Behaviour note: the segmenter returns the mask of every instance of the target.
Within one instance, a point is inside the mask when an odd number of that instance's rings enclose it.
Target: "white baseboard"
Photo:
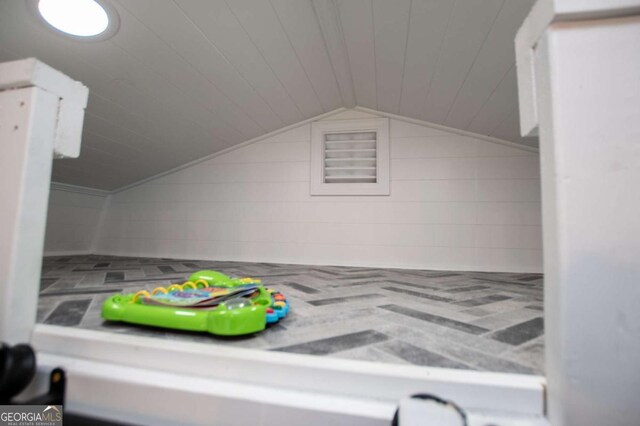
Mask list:
[[[486,268],[443,265],[422,265],[395,263],[359,262],[342,261],[338,260],[330,262],[306,262],[293,259],[287,259],[263,257],[241,258],[206,258],[194,256],[188,256],[172,253],[125,252],[119,251],[99,250],[92,253],[97,255],[131,257],[168,258],[183,260],[200,260],[209,261],[232,262],[271,263],[298,265],[329,266],[363,267],[370,268],[388,268],[414,270],[427,270],[453,272],[459,271],[466,272],[479,272],[520,273],[525,274],[534,273],[543,274],[542,266],[533,268]]]

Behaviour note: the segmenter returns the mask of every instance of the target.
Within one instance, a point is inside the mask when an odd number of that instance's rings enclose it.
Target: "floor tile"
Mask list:
[[[477,285],[474,286],[462,287],[458,287],[450,289],[444,290],[447,293],[460,293],[478,290],[481,290],[491,288],[487,286]]]
[[[432,300],[440,302],[452,302],[454,299],[418,292],[399,288],[395,287],[382,287],[382,289],[389,291],[393,291],[393,292],[405,294],[414,297],[423,298]]]
[[[273,349],[275,351],[304,354],[309,354],[324,355],[350,349],[383,341],[388,340],[388,336],[373,330],[368,330],[364,331],[322,339],[284,347]]]
[[[507,296],[501,295],[490,295],[482,297],[473,299],[469,299],[457,302],[455,304],[460,306],[471,307],[479,306],[497,302],[511,299],[512,298]]]
[[[283,282],[279,284],[279,285],[288,287],[307,294],[314,294],[319,293],[319,290],[317,290],[311,287],[296,283],[292,282]]]
[[[396,305],[381,305],[379,308],[403,315],[409,316],[421,320],[430,322],[442,326],[455,329],[456,330],[471,334],[480,334],[490,331],[487,329],[470,324],[442,317]]]
[[[366,299],[381,298],[385,296],[378,294],[359,294],[359,295],[344,297],[340,297],[314,300],[306,302],[315,306],[320,306],[334,304],[339,303],[352,302],[361,300]]]
[[[106,275],[104,283],[111,282],[119,282],[124,280],[125,276],[124,272],[107,272]]]
[[[447,368],[466,369],[472,368],[465,364],[428,350],[420,348],[411,344],[395,340],[393,341],[381,346],[383,350],[397,357],[407,361],[412,364],[426,366]]]
[[[539,317],[495,332],[491,337],[496,340],[513,345],[519,345],[543,334],[543,318]]]
[[[74,326],[80,324],[85,313],[91,302],[91,299],[84,299],[80,300],[71,300],[60,303],[48,316],[44,321],[45,324],[68,326]]]

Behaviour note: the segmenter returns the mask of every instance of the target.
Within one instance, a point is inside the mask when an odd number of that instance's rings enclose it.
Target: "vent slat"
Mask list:
[[[375,143],[376,141],[375,139],[371,139],[369,140],[332,140],[334,141],[327,140],[326,143],[332,145],[336,144],[338,145],[343,144],[364,143]]]
[[[341,148],[339,149],[326,149],[325,152],[330,153],[337,152],[335,153],[342,152],[376,152],[376,148]]]
[[[374,161],[377,159],[374,157],[348,157],[344,158],[326,158],[325,161],[330,162],[343,162],[350,161],[357,162]]]
[[[347,166],[343,167],[325,167],[325,170],[376,170],[376,167],[350,167]]]
[[[375,182],[375,176],[363,176],[353,175],[349,176],[345,175],[346,176],[327,176],[326,179],[329,180],[374,180]]]

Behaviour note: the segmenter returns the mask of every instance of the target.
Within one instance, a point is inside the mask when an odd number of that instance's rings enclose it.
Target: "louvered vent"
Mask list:
[[[323,182],[327,184],[346,183],[377,183],[377,132],[345,132],[343,133],[324,133],[324,152]]]
[[[311,132],[310,195],[342,195],[346,196],[363,195],[390,195],[389,122],[388,118],[362,118],[360,119],[326,120],[311,123]]]

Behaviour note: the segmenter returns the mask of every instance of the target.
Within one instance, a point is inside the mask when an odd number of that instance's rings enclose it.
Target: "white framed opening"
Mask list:
[[[546,354],[551,364],[549,387],[550,411],[561,424],[564,418],[583,424],[634,424],[637,419],[638,369],[638,312],[632,305],[638,273],[637,261],[638,241],[632,231],[637,229],[637,198],[620,196],[617,190],[638,179],[636,140],[638,100],[637,84],[638,50],[632,43],[640,30],[636,6],[620,0],[615,6],[596,0],[587,8],[558,0],[539,3],[536,14],[524,32],[531,40],[525,48],[538,55],[518,69],[536,70],[534,109],[533,123],[540,119],[545,193],[545,244],[552,244],[545,254],[553,291],[545,313],[553,332]],[[29,115],[15,107],[10,118],[22,120],[9,137],[16,147],[35,147],[31,152],[46,151],[46,156],[24,156],[25,150],[0,156],[9,190],[1,212],[8,250],[0,261],[3,325],[3,338],[30,340],[38,349],[42,369],[58,364],[69,372],[68,405],[73,411],[145,421],[158,409],[157,422],[176,423],[167,413],[172,403],[182,406],[195,402],[223,423],[247,423],[239,414],[259,412],[258,420],[265,424],[279,422],[276,409],[285,410],[291,422],[324,423],[337,419],[386,424],[397,397],[432,388],[473,412],[498,410],[539,419],[544,415],[544,378],[530,384],[532,395],[526,395],[528,377],[408,367],[404,374],[395,367],[338,361],[346,370],[333,362],[302,356],[211,350],[200,344],[186,344],[176,349],[144,338],[88,334],[82,331],[34,325],[33,318],[43,220],[39,207],[47,196],[49,178],[43,166],[51,162],[51,150],[63,155],[52,142],[66,130],[79,128],[78,113],[84,106],[68,102],[68,94],[50,91],[69,79],[38,80],[31,74],[26,79],[8,80],[4,68],[0,86],[7,92],[27,89],[43,100],[36,102],[45,119],[28,121]],[[203,411],[190,410],[180,420],[198,422]],[[183,358],[188,366],[202,366],[202,370],[180,371]],[[39,159],[40,170],[20,158]],[[471,386],[477,399],[465,399],[465,391]],[[105,399],[88,391],[97,389],[113,398]],[[25,215],[25,201],[37,201]],[[526,406],[517,405],[518,397],[526,398]],[[449,389],[437,387],[439,376]],[[17,129],[37,129],[37,135]],[[602,292],[602,283],[609,284],[608,293]],[[473,388],[474,376],[483,386]],[[611,107],[604,115],[601,104]],[[69,112],[76,120],[67,123]],[[611,131],[604,140],[603,128]]]
[[[310,195],[390,195],[389,152],[389,118],[384,118],[371,119],[345,120],[334,121],[312,122],[310,180]]]
[[[280,424],[283,417],[296,424],[388,424],[400,399],[414,393],[428,390],[460,404],[469,412],[472,426],[516,416],[529,425],[541,424],[544,404],[544,379],[536,376],[405,366],[215,346],[198,343],[179,343],[143,337],[34,324],[46,209],[41,209],[42,214],[27,216],[19,227],[5,222],[3,230],[12,230],[10,241],[41,241],[26,252],[18,251],[19,263],[13,262],[17,257],[8,257],[2,267],[2,276],[8,278],[0,284],[4,305],[13,307],[4,313],[3,338],[10,342],[29,341],[38,351],[39,377],[21,397],[42,392],[43,378],[52,367],[62,367],[67,373],[66,409],[77,414],[131,422],[160,424],[207,423],[213,418],[221,424],[247,424],[249,420],[263,424]],[[81,113],[86,104],[69,105],[64,102],[74,97],[64,92],[47,97],[51,102],[38,103],[37,110],[53,119],[37,136],[32,133],[12,134],[16,142],[34,146],[45,141],[50,165],[53,150],[58,155],[79,152],[80,132],[64,132],[67,144],[52,145],[58,133],[56,126],[78,125],[78,116],[57,115],[60,107],[71,107],[76,114]],[[67,89],[72,91],[82,87],[47,67],[39,67],[34,61],[8,65],[6,75],[18,74],[16,82],[6,83],[5,88],[28,85],[30,91],[40,92],[39,84],[59,85],[61,79]],[[49,174],[4,156],[2,164],[15,164],[10,170],[21,174],[26,166],[27,179],[21,182],[15,195],[18,200],[22,193],[32,193],[45,200],[49,190]],[[37,126],[29,112],[18,108],[10,120],[19,119],[29,126]],[[21,203],[6,203],[3,213],[21,218]],[[179,410],[175,407],[195,406],[199,409]],[[13,109],[20,104],[7,97]],[[32,272],[27,276],[17,274],[24,269]],[[16,298],[14,291],[20,291],[24,297]],[[41,79],[42,74],[56,77]]]

